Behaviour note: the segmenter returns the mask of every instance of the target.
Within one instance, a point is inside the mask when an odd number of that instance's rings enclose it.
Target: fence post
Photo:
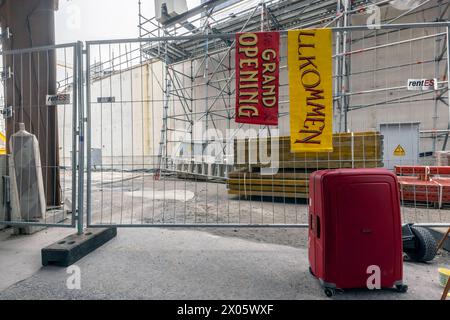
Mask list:
[[[447,83],[448,89],[447,87],[448,101],[448,108],[449,112],[448,117],[448,129],[450,129],[450,23],[448,24],[447,25],[447,33],[446,37],[447,43]],[[449,132],[446,137],[447,137],[446,141],[445,146],[446,147]]]
[[[85,72],[86,80],[86,137],[86,153],[87,151],[86,159],[87,173],[86,177],[87,181],[86,186],[86,218],[87,226],[91,225],[91,172],[92,168],[91,161],[91,93],[90,58],[90,46],[87,42],[85,51],[86,57],[85,61],[86,65],[86,74]]]
[[[76,228],[77,218],[77,158],[78,160],[77,151],[77,133],[78,129],[77,122],[79,103],[78,98],[78,92],[80,89],[78,85],[78,80],[80,76],[78,72],[79,59],[78,58],[78,44],[73,44],[73,67],[74,65],[73,74],[73,84],[72,119],[72,152],[71,159],[72,189],[71,208],[72,214],[72,218],[71,227]]]
[[[77,226],[77,230],[79,235],[83,234],[84,228],[83,216],[84,212],[84,147],[84,112],[83,75],[83,42],[78,42],[77,46],[78,66],[77,64],[78,80],[78,101],[79,105],[78,116],[78,138],[79,136],[78,145],[78,205]]]

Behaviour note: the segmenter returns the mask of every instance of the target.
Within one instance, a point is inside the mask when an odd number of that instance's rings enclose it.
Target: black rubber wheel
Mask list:
[[[411,226],[411,229],[414,234],[416,238],[416,247],[414,250],[406,252],[410,259],[414,261],[421,262],[426,262],[430,261],[434,259],[436,255],[437,244],[435,239],[429,230],[425,228],[416,226]]]
[[[315,277],[316,277],[314,273],[313,272],[311,267],[309,267],[309,271],[312,276]]]
[[[401,284],[403,285],[396,285],[396,288],[397,292],[402,293],[406,293],[408,291],[408,287],[409,286],[405,285]]]
[[[330,288],[325,288],[324,291],[325,295],[330,298],[334,296],[335,294],[335,290]]]

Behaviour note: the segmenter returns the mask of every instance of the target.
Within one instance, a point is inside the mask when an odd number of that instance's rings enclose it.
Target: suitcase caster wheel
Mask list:
[[[315,277],[316,277],[314,273],[313,272],[311,267],[309,267],[309,271],[312,276]]]
[[[324,291],[325,295],[330,298],[331,296],[332,298],[335,294],[335,290],[330,288],[325,288]]]
[[[406,285],[396,285],[396,288],[397,292],[402,293],[406,293],[408,290],[408,286]]]

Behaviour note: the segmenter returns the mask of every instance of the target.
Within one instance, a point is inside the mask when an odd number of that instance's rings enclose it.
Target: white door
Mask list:
[[[419,128],[420,124],[418,121],[413,123],[388,123],[380,124],[380,133],[384,136],[383,141],[384,147],[383,152],[384,154],[383,159],[385,168],[393,169],[395,165],[418,165],[419,161]]]

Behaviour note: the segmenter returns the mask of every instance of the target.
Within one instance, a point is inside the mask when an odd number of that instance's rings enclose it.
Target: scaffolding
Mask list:
[[[427,0],[415,2],[411,8],[400,7],[392,1],[343,1],[303,0],[299,1],[285,0],[252,0],[235,2],[227,6],[227,1],[211,0],[178,16],[165,18],[158,22],[156,18],[147,18],[139,0],[139,35],[141,39],[165,37],[171,41],[143,43],[140,49],[147,59],[157,59],[164,62],[166,70],[164,84],[165,104],[159,156],[160,162],[159,168],[177,170],[170,163],[168,149],[173,148],[170,132],[176,131],[178,127],[174,122],[188,122],[187,132],[192,136],[193,123],[202,119],[205,130],[216,126],[218,121],[231,122],[234,116],[230,98],[234,92],[232,81],[234,76],[232,51],[234,46],[233,39],[222,35],[245,31],[260,31],[331,27],[342,28],[342,32],[335,32],[334,75],[334,90],[335,132],[347,132],[354,129],[350,124],[358,119],[351,116],[359,111],[383,105],[397,105],[407,103],[432,103],[432,123],[421,128],[421,140],[428,141],[421,151],[424,159],[439,150],[446,150],[450,128],[450,120],[443,126],[439,110],[448,109],[447,62],[447,31],[443,28],[439,30],[426,29],[406,35],[406,30],[376,30],[376,24],[387,24],[417,22],[446,22],[450,16],[449,1],[439,0]],[[432,77],[438,79],[439,89],[435,92],[406,94],[399,96],[396,92],[406,86],[385,86],[375,83],[371,89],[360,88],[354,80],[370,76],[376,78],[377,74],[390,69],[413,68],[420,65],[428,76],[428,67],[433,69]],[[361,69],[361,54],[369,55],[390,47],[400,48],[404,45],[419,49],[432,44],[434,51],[432,56],[412,58],[404,64]],[[349,32],[346,28],[353,25],[363,25],[370,22],[374,24],[373,30],[366,32]],[[195,97],[200,89],[207,93],[213,91],[215,95],[205,94],[202,98],[205,108],[199,111]],[[177,112],[170,112],[170,104],[176,102],[184,107]],[[191,37],[198,35],[206,36],[206,40],[192,41]],[[224,107],[220,109],[214,108],[219,99]],[[372,97],[386,94],[380,101],[375,101]],[[287,93],[280,103],[288,104]],[[281,110],[280,117],[286,116],[288,112]],[[281,68],[286,68],[286,61],[282,62]],[[207,80],[198,81],[199,77]]]

